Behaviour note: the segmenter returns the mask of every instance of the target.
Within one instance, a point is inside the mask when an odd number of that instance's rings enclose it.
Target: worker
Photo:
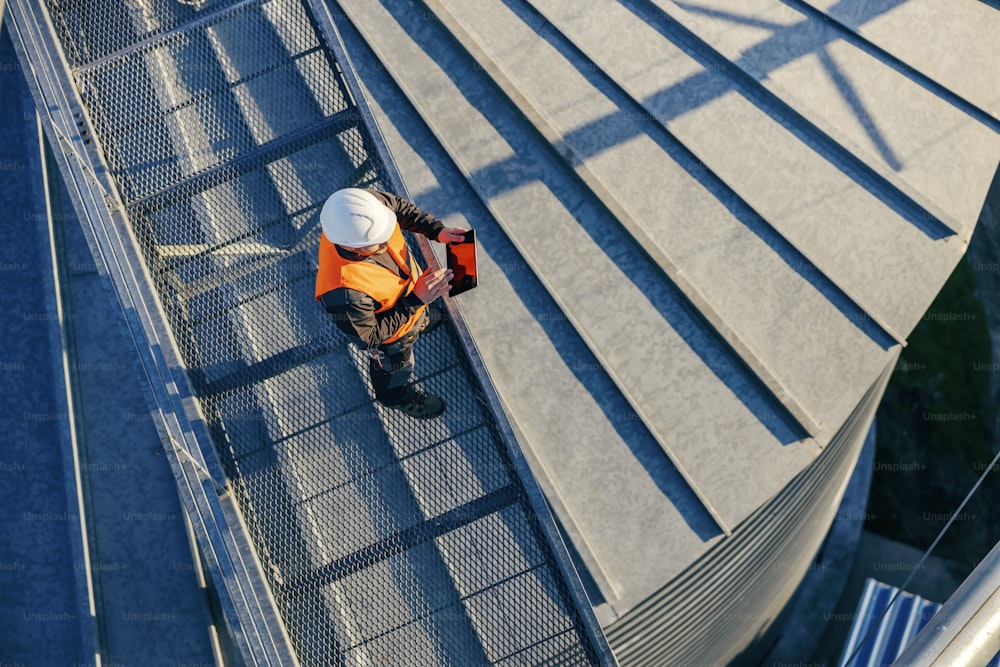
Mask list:
[[[378,402],[417,418],[433,418],[443,413],[446,406],[442,399],[412,385],[413,357],[412,347],[419,335],[438,325],[445,318],[443,309],[427,306],[450,290],[451,270],[444,268],[423,272],[409,252],[401,229],[421,234],[442,243],[463,241],[462,228],[446,228],[441,221],[404,199],[389,193],[372,189],[346,188],[333,193],[324,204],[320,216],[322,230],[315,295],[349,339],[367,353],[371,383]]]

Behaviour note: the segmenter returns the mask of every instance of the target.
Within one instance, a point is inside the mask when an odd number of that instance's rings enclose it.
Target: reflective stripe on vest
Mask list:
[[[340,256],[335,245],[322,233],[319,250],[319,267],[317,275],[315,296],[318,301],[323,294],[338,288],[347,288],[362,292],[373,298],[378,303],[377,314],[389,310],[401,299],[412,292],[415,278],[421,274],[419,266],[409,252],[398,224],[387,244],[387,252],[404,274],[403,278],[387,268],[371,262],[349,260]],[[380,343],[387,344],[396,341],[413,328],[426,308],[424,304],[395,333]]]

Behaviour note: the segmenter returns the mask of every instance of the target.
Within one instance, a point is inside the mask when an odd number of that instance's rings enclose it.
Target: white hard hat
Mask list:
[[[320,219],[323,232],[329,241],[336,244],[359,248],[380,244],[389,240],[395,228],[396,218],[394,213],[366,190],[355,188],[345,188],[335,192],[327,199],[320,213]]]

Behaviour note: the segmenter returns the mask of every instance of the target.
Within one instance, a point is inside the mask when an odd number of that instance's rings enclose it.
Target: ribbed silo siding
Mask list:
[[[761,639],[776,628],[771,627],[796,589],[827,534],[842,491],[849,479],[894,365],[889,365],[821,456],[769,503],[762,507],[727,539],[664,588],[607,629],[609,639],[620,663],[628,667],[692,667],[696,665],[726,665],[743,654],[735,664],[748,660],[755,652],[767,649]]]

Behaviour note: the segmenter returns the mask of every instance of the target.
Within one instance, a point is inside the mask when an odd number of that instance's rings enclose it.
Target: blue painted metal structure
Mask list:
[[[349,664],[375,659],[400,664],[615,664],[543,499],[530,475],[460,315],[418,349],[418,376],[452,405],[446,420],[422,424],[376,406],[364,379],[364,359],[337,333],[311,297],[320,204],[329,192],[344,185],[373,186],[405,193],[364,102],[330,15],[320,3],[289,0],[200,3],[68,3],[51,0],[44,6],[12,1],[8,18],[48,133],[100,268],[109,274],[150,388],[149,396],[184,504],[217,590],[234,642],[248,664]]]
[[[838,667],[879,667],[891,665],[905,650],[942,605],[869,578],[866,582]],[[995,667],[1000,664],[1000,655],[991,660],[986,667]]]

